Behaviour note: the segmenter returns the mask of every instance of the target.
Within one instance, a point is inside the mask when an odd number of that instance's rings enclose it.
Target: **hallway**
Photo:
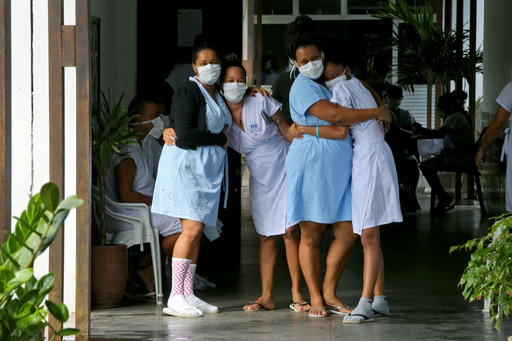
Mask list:
[[[239,268],[226,268],[221,266],[199,269],[199,273],[217,284],[218,288],[196,293],[200,297],[220,307],[221,314],[206,314],[201,318],[186,319],[162,315],[162,307],[151,303],[137,303],[110,310],[96,310],[92,311],[91,332],[93,340],[338,340],[485,340],[505,340],[512,335],[512,320],[504,320],[497,332],[490,323],[488,315],[481,312],[483,301],[470,304],[465,302],[457,285],[461,274],[467,264],[468,254],[461,252],[448,255],[450,246],[461,244],[467,240],[482,235],[489,224],[487,218],[482,219],[477,201],[465,201],[443,216],[431,218],[428,213],[429,199],[424,193],[420,199],[423,210],[405,215],[404,223],[385,227],[382,231],[382,246],[386,263],[387,293],[391,311],[390,316],[377,318],[375,322],[361,325],[346,325],[341,323],[342,317],[335,315],[322,319],[309,318],[306,313],[295,313],[288,308],[290,301],[290,284],[284,252],[284,244],[280,242],[280,257],[276,268],[275,285],[276,311],[243,312],[241,307],[259,296],[258,241],[250,216],[247,197],[242,199],[242,253]],[[359,299],[362,283],[362,248],[357,246],[341,279],[337,294],[349,306],[354,307]],[[328,236],[324,241],[324,247],[328,242]]]

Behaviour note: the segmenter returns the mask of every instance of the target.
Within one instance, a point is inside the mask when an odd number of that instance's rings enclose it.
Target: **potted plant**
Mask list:
[[[74,196],[70,196],[59,203],[59,191],[56,185],[50,182],[42,187],[40,193],[31,197],[27,208],[17,220],[15,231],[9,235],[6,243],[1,247],[0,260],[0,340],[44,340],[42,335],[44,328],[49,327],[53,332],[53,336],[65,336],[77,334],[79,330],[71,328],[63,329],[50,325],[47,318],[49,314],[53,315],[59,322],[63,323],[67,321],[69,316],[68,310],[64,303],[57,304],[49,300],[45,300],[46,295],[53,289],[54,274],[50,273],[37,280],[33,273],[34,260],[45,251],[52,242],[67,216],[70,210],[82,205],[84,201]]]
[[[459,286],[463,287],[463,291],[462,295],[470,302],[484,298],[490,302],[489,311],[491,315],[491,323],[495,321],[495,328],[498,328],[501,320],[504,316],[508,317],[512,308],[512,214],[508,213],[497,218],[495,222],[489,229],[487,234],[480,238],[469,240],[465,244],[451,247],[450,253],[457,250],[473,251],[472,252],[468,265],[460,279]]]
[[[378,3],[381,8],[373,17],[385,20],[393,20],[394,28],[391,37],[376,33],[368,36],[366,55],[368,59],[368,68],[372,72],[376,59],[382,57],[382,51],[389,52],[394,48],[398,53],[398,59],[394,58],[392,62],[393,66],[392,72],[397,79],[397,85],[403,88],[414,90],[414,84],[423,84],[427,81],[432,83],[438,78],[442,87],[442,93],[445,93],[449,82],[459,77],[471,79],[475,72],[482,73],[483,52],[480,48],[472,56],[468,47],[469,36],[468,31],[464,30],[461,39],[464,47],[460,61],[457,57],[458,38],[456,32],[452,29],[437,30],[434,20],[434,10],[428,2],[423,6],[418,6],[415,0],[412,10],[407,0],[398,0]]]
[[[127,258],[126,245],[107,245],[106,204],[106,176],[108,171],[112,169],[115,158],[124,156],[120,149],[122,145],[132,143],[137,135],[128,125],[134,116],[121,106],[122,95],[115,103],[111,101],[109,92],[106,96],[102,91],[102,100],[98,112],[93,114],[92,131],[92,157],[95,174],[94,182],[99,190],[93,197],[93,204],[98,217],[93,235],[92,262],[92,304],[97,308],[111,308],[119,305],[125,289],[127,272]]]

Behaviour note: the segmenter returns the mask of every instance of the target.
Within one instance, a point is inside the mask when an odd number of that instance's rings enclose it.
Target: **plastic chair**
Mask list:
[[[140,250],[143,251],[145,242],[150,244],[156,294],[156,300],[157,304],[163,304],[162,276],[161,269],[161,255],[158,229],[152,227],[150,221],[150,213],[147,205],[143,203],[119,203],[106,196],[106,214],[113,219],[119,220],[127,223],[133,225],[133,230],[122,231],[111,233],[107,233],[107,242],[113,244],[124,244],[128,247],[135,245],[140,245]],[[140,218],[129,216],[113,210],[108,206],[138,210],[140,214]],[[97,188],[93,185],[93,195],[97,198],[99,192]]]

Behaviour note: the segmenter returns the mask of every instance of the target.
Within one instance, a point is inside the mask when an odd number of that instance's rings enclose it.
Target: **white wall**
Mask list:
[[[91,0],[90,14],[101,19],[100,34],[100,76],[101,90],[106,92],[109,88],[112,99],[118,99],[124,92],[123,103],[126,108],[136,92],[137,42],[137,0]]]
[[[510,23],[510,15],[512,12],[512,2],[509,0],[494,0],[485,2],[484,21],[484,38],[485,42],[484,49],[484,75],[483,79],[484,87],[484,111],[493,113],[498,109],[495,100],[501,90],[508,82],[512,80],[512,26]]]

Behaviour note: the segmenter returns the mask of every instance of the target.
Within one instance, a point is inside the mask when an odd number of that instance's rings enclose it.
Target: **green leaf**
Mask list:
[[[37,282],[36,287],[38,291],[41,291],[50,287],[52,284],[54,280],[54,273],[49,273],[41,277]]]
[[[58,332],[57,335],[62,336],[66,336],[75,335],[79,333],[80,331],[80,329],[72,328],[65,328],[67,329],[63,329]]]
[[[52,212],[54,212],[56,209],[59,203],[60,195],[58,187],[53,183],[49,182],[45,184],[41,188],[40,192],[40,196],[45,208],[46,209]]]
[[[57,210],[65,209],[69,210],[80,207],[84,202],[81,198],[80,200],[75,194],[74,196],[70,196],[66,198],[58,205]]]
[[[10,291],[21,285],[29,280],[33,275],[33,270],[31,269],[25,269],[18,271],[15,273],[15,277],[8,282],[5,291]]]
[[[65,304],[61,303],[57,304],[52,301],[46,299],[45,303],[48,308],[50,312],[57,320],[61,322],[65,322],[67,321],[69,317],[69,313],[67,308]]]
[[[14,273],[3,265],[1,266],[0,267],[0,292],[4,293],[5,292],[5,288],[10,281],[15,277]]]

